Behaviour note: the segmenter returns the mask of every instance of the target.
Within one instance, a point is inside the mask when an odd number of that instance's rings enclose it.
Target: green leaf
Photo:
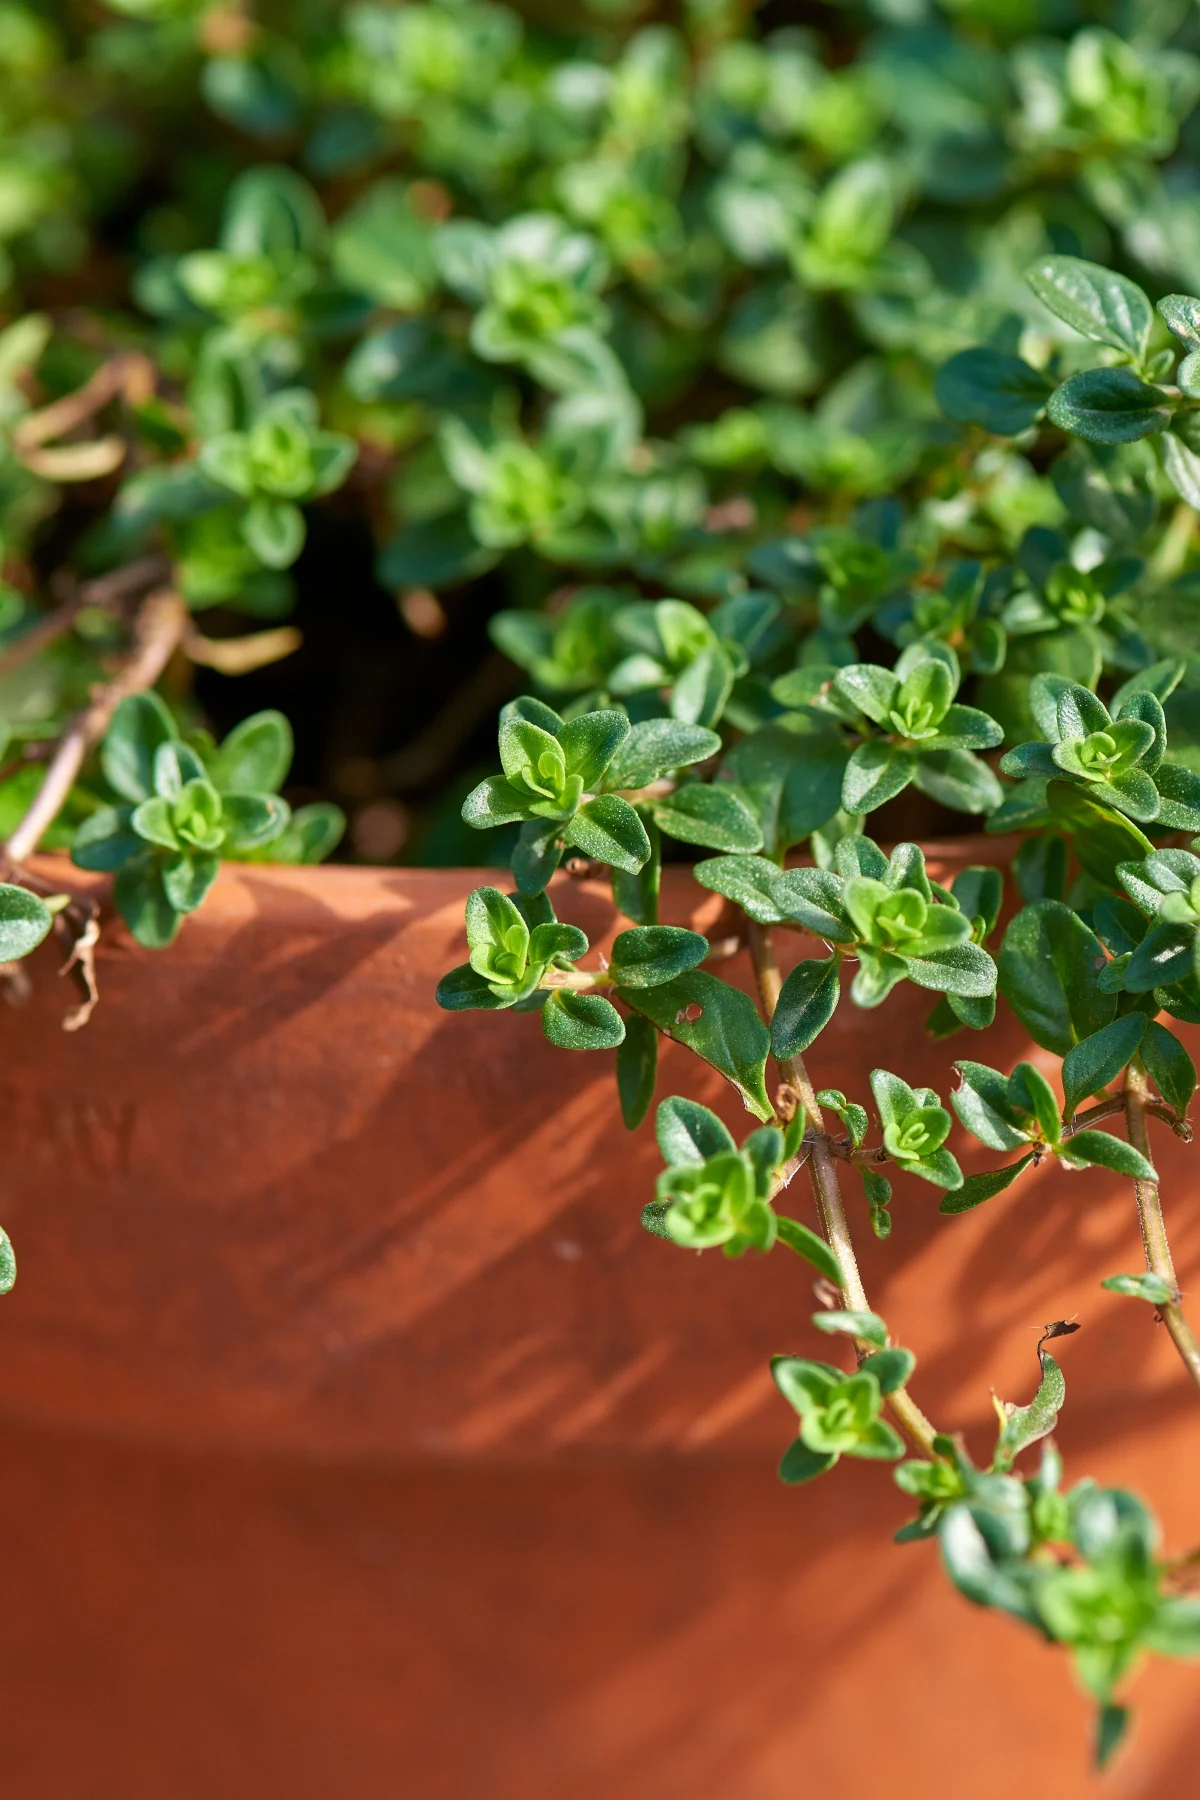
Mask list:
[[[780,1214],[777,1220],[777,1233],[779,1241],[785,1244],[817,1270],[824,1278],[839,1288],[844,1287],[845,1278],[836,1256],[822,1238],[798,1221]]]
[[[636,874],[652,855],[650,841],[637,811],[627,802],[616,795],[602,794],[586,803],[564,827],[565,840],[588,856],[629,874]]]
[[[1026,281],[1044,305],[1084,337],[1126,352],[1133,359],[1141,358],[1147,347],[1153,323],[1153,309],[1143,290],[1127,278],[1104,267],[1067,255],[1046,255],[1026,271]]]
[[[817,1312],[812,1317],[812,1322],[817,1329],[830,1334],[842,1334],[861,1340],[882,1349],[887,1345],[888,1331],[885,1321],[877,1314],[869,1311],[834,1310]]]
[[[989,814],[999,806],[1004,796],[1004,790],[988,764],[966,749],[918,750],[914,779],[918,789],[948,808],[970,814]]]
[[[989,954],[978,945],[968,941],[933,950],[920,950],[919,954],[905,955],[904,966],[906,975],[919,986],[958,997],[981,998],[994,994],[997,978],[997,968]]]
[[[103,743],[100,760],[103,773],[110,786],[125,800],[135,803],[148,799],[154,792],[154,762],[157,749],[177,737],[174,720],[164,703],[152,691],[128,697],[117,707]]]
[[[276,794],[286,777],[293,758],[293,735],[287,719],[280,711],[266,710],[248,717],[231,731],[217,750],[206,759],[205,774],[219,793]]]
[[[1197,1080],[1196,1070],[1190,1055],[1174,1034],[1156,1021],[1147,1021],[1140,1049],[1141,1059],[1163,1098],[1181,1119],[1185,1115],[1195,1089]]]
[[[268,793],[232,793],[224,795],[222,803],[221,822],[226,834],[224,853],[238,853],[268,845],[286,829],[290,818],[290,809],[285,801],[277,795]]]
[[[556,734],[565,757],[568,774],[580,776],[585,791],[595,789],[600,783],[614,757],[630,735],[630,723],[625,713],[613,709],[582,714],[565,723]]]
[[[618,934],[613,944],[610,974],[618,986],[645,988],[660,985],[702,962],[709,950],[708,939],[697,933],[680,927],[651,926],[635,928]]]
[[[784,980],[771,1024],[771,1045],[773,1054],[780,1059],[791,1058],[806,1051],[832,1017],[840,998],[839,975],[839,959],[835,956],[827,959],[802,961],[795,966]]]
[[[1146,1023],[1145,1014],[1131,1013],[1115,1019],[1096,1033],[1074,1045],[1063,1060],[1064,1109],[1068,1116],[1074,1113],[1083,1099],[1104,1089],[1127,1065],[1140,1046]]]
[[[23,887],[5,883],[0,885],[0,961],[12,962],[28,954],[46,937],[53,923],[53,915],[42,900]]]
[[[882,1348],[864,1359],[859,1366],[859,1372],[872,1374],[878,1382],[882,1394],[887,1395],[904,1386],[911,1376],[917,1360],[911,1351],[900,1347]]]
[[[1109,1702],[1098,1707],[1094,1745],[1094,1765],[1099,1772],[1105,1770],[1125,1737],[1132,1716],[1131,1709],[1126,1706]]]
[[[474,829],[489,829],[500,825],[524,821],[530,818],[530,797],[528,793],[515,787],[503,777],[489,777],[477,785],[468,795],[462,806],[461,815],[464,822]]]
[[[875,739],[860,745],[854,750],[846,767],[842,782],[841,803],[844,810],[850,813],[864,813],[872,811],[894,798],[908,786],[916,772],[917,760],[911,751],[901,749],[883,740]]]
[[[438,981],[435,997],[437,1005],[445,1010],[456,1011],[481,1009],[488,1010],[501,1010],[512,1004],[516,994],[496,993],[486,979],[466,962],[451,970]]]
[[[749,853],[762,849],[763,837],[758,822],[742,798],[727,785],[689,782],[664,801],[655,801],[652,808],[655,821],[663,832],[674,839],[718,850]]]
[[[1157,1181],[1157,1174],[1152,1165],[1133,1145],[1106,1132],[1090,1129],[1075,1133],[1064,1146],[1064,1151],[1071,1160],[1090,1165],[1098,1165],[1134,1179]]]
[[[1096,972],[1108,961],[1098,939],[1069,907],[1059,901],[1043,900],[1022,909],[1009,925],[998,959],[1000,991],[1037,1044],[1064,1058],[1073,1045],[1109,1024],[1116,1010],[1116,997],[1100,989]]]
[[[113,898],[118,911],[138,942],[149,948],[162,948],[172,943],[183,917],[170,903],[163,887],[159,860],[151,853],[145,853],[126,863],[118,872],[114,883]]]
[[[247,544],[261,563],[271,570],[288,568],[299,555],[305,542],[306,526],[304,514],[292,501],[258,496],[248,504],[242,517],[242,532]]]
[[[1029,1151],[1015,1163],[1002,1169],[975,1174],[965,1178],[961,1187],[946,1194],[938,1207],[941,1214],[955,1214],[969,1211],[1010,1186],[1033,1161],[1034,1151]]]
[[[1013,1410],[1001,1430],[996,1449],[994,1468],[1008,1470],[1017,1454],[1053,1432],[1065,1398],[1065,1381],[1059,1365],[1049,1353],[1041,1352],[1042,1378],[1036,1395],[1029,1405]]]
[[[790,1485],[798,1485],[813,1479],[831,1469],[839,1460],[837,1452],[820,1452],[810,1449],[798,1436],[784,1453],[779,1465],[778,1473],[781,1480]]]
[[[1093,795],[1078,787],[1059,780],[1052,780],[1046,786],[1046,799],[1055,821],[1071,834],[1078,859],[1085,872],[1104,886],[1118,886],[1117,866],[1122,862],[1139,861],[1153,851],[1152,843],[1125,815],[1104,805]]]
[[[1098,368],[1070,376],[1052,395],[1047,406],[1047,415],[1055,425],[1095,443],[1124,444],[1163,431],[1171,418],[1163,391],[1141,381],[1126,368]]]
[[[611,884],[614,903],[620,912],[642,925],[657,924],[662,865],[661,854],[661,838],[656,825],[646,809],[639,807],[637,811],[650,844],[650,856],[636,873],[629,873],[617,868],[612,869]]]
[[[164,858],[161,864],[161,875],[163,890],[170,905],[179,913],[185,915],[198,909],[217,878],[220,866],[218,856],[200,851],[190,851]]]
[[[788,916],[773,898],[773,888],[780,875],[779,867],[765,856],[729,855],[707,859],[694,865],[692,875],[700,885],[733,901],[755,921],[762,924],[777,924]]]
[[[765,1067],[769,1046],[769,1034],[749,996],[704,971],[694,969],[661,986],[646,990],[618,988],[618,995],[634,1009],[649,1017],[659,1029],[707,1061],[738,1088],[749,1110],[763,1121],[770,1119],[773,1111],[765,1089]]]
[[[638,789],[681,768],[692,765],[717,754],[721,748],[720,735],[704,727],[686,724],[674,719],[654,719],[635,724],[607,768],[605,782],[609,789]]]
[[[735,1141],[722,1121],[707,1108],[699,1103],[680,1096],[671,1096],[660,1104],[656,1117],[656,1138],[659,1150],[668,1166],[700,1165],[710,1158],[736,1149]]]
[[[1171,331],[1190,352],[1200,348],[1200,301],[1190,295],[1170,294],[1161,298],[1156,304],[1156,309]]]
[[[827,722],[801,712],[776,720],[745,737],[725,756],[723,768],[735,781],[759,820],[764,840],[773,855],[781,860],[786,850],[826,824],[839,808],[843,774],[850,754],[839,731]]]
[[[999,1071],[973,1061],[959,1060],[953,1066],[960,1076],[961,1086],[951,1094],[951,1103],[960,1121],[968,1131],[989,1148],[1004,1150],[1015,1148],[1028,1140],[1029,1133],[1013,1098],[1009,1082]]]
[[[625,1035],[624,1022],[614,1006],[600,995],[561,988],[551,990],[542,1011],[543,1030],[547,1039],[557,1047],[570,1050],[598,1050],[615,1048],[621,1044]]]
[[[132,828],[133,807],[126,804],[118,807],[104,807],[89,815],[78,828],[71,846],[71,857],[76,866],[90,870],[111,873],[120,868],[130,857],[142,853],[144,841]]]
[[[0,1228],[0,1295],[11,1292],[15,1284],[17,1276],[17,1266],[14,1249],[7,1233]]]
[[[1053,386],[1049,379],[1019,358],[982,345],[959,352],[938,370],[934,390],[939,406],[951,418],[964,423],[977,424],[998,435],[1013,436],[1025,431],[1035,423]]]
[[[1170,1304],[1178,1299],[1177,1291],[1159,1275],[1148,1271],[1135,1274],[1121,1274],[1102,1280],[1100,1284],[1103,1289],[1125,1296],[1140,1298],[1156,1306]]]

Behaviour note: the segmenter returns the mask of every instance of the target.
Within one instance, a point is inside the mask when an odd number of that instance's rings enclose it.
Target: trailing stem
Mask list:
[[[90,704],[74,717],[60,739],[42,785],[29,810],[3,848],[8,863],[18,864],[33,852],[65,802],[89,749],[102,738],[121,700],[154,685],[183,636],[189,617],[184,601],[170,589],[154,591],[142,602],[137,617],[133,652],[112,680],[96,692]]]
[[[1147,1269],[1165,1282],[1173,1297],[1159,1305],[1158,1311],[1192,1380],[1200,1387],[1200,1347],[1183,1312],[1164,1220],[1157,1181],[1135,1179],[1134,1184]],[[1151,1109],[1144,1070],[1135,1062],[1127,1068],[1124,1094],[1129,1141],[1150,1161],[1147,1115]]]
[[[847,1310],[869,1312],[871,1308],[860,1275],[838,1180],[835,1152],[802,1057],[775,1059],[784,1081],[803,1108],[810,1127],[806,1137],[811,1152],[807,1165],[823,1233],[843,1272],[842,1301]],[[749,939],[761,1005],[768,1024],[774,1015],[782,983],[768,929],[750,921]],[[902,1386],[887,1396],[887,1403],[908,1436],[926,1457],[936,1457],[934,1427]],[[871,1352],[872,1345],[855,1340],[860,1359]]]

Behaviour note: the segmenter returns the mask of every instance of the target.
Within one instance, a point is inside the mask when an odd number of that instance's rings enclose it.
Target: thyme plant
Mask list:
[[[885,1462],[917,1511],[899,1541],[937,1538],[947,1576],[971,1601],[1009,1613],[1066,1650],[1097,1709],[1096,1760],[1106,1763],[1128,1724],[1123,1684],[1144,1654],[1200,1655],[1200,1607],[1141,1500],[1085,1479],[1067,1488],[1052,1434],[1066,1397],[1063,1371],[1044,1343],[1075,1328],[1059,1320],[1039,1344],[1040,1385],[1026,1404],[1000,1404],[991,1461],[977,1467],[960,1437],[929,1421],[909,1388],[918,1361],[871,1308],[858,1270],[851,1218],[887,1237],[894,1178],[914,1177],[938,1191],[945,1216],[982,1205],[1049,1158],[1067,1172],[1098,1166],[1128,1177],[1146,1265],[1103,1284],[1153,1307],[1199,1388],[1200,1356],[1171,1259],[1147,1121],[1186,1137],[1197,1070],[1174,1025],[1200,1022],[1200,773],[1174,741],[1165,709],[1188,690],[1189,658],[1165,655],[1130,611],[1115,634],[1104,587],[1153,585],[1194,517],[1186,485],[1188,395],[1171,348],[1149,352],[1155,310],[1131,280],[1071,257],[1038,262],[1029,281],[1053,312],[1112,355],[1105,366],[1055,379],[984,348],[959,353],[938,378],[947,406],[1025,436],[1034,455],[1050,428],[1072,434],[1059,462],[1091,454],[1087,446],[1155,440],[1141,476],[1148,502],[1174,487],[1182,503],[1148,557],[1114,580],[1113,563],[1034,527],[1010,569],[949,558],[917,580],[895,542],[878,546],[872,584],[846,617],[836,585],[737,589],[707,614],[679,599],[574,600],[592,682],[558,711],[531,694],[502,709],[497,773],[468,795],[462,817],[474,829],[516,825],[511,892],[482,886],[466,904],[467,961],[439,983],[440,1006],[540,1012],[544,1036],[563,1050],[614,1050],[624,1123],[637,1130],[655,1107],[659,1039],[681,1043],[726,1079],[755,1123],[740,1144],[713,1111],[681,1094],[658,1099],[653,1122],[664,1168],[641,1216],[648,1233],[689,1251],[794,1252],[830,1291],[812,1324],[846,1346],[843,1360],[775,1356],[771,1372],[797,1421],[779,1475],[793,1485],[828,1475],[844,1455]],[[936,1039],[983,1033],[978,1049],[947,1063],[946,1096],[877,1067],[867,1093],[848,1096],[821,1084],[821,1035],[841,1003],[876,1009],[906,980],[939,996],[927,1024]],[[1015,908],[1000,936],[1005,872],[981,861],[944,887],[931,880],[918,843],[882,849],[866,826],[909,785],[1020,839],[1011,863]],[[610,871],[615,908],[631,922],[593,967],[585,933],[556,917],[549,884],[562,856]],[[657,916],[664,838],[692,848],[694,881],[727,901],[719,943]],[[1057,1085],[1031,1060],[998,1069],[986,1057],[999,993],[1034,1042],[1059,1061]],[[955,1121],[997,1157],[994,1168],[965,1177],[949,1145]],[[1037,673],[1008,673],[1007,633],[1044,639]],[[713,968],[743,947],[752,958],[756,1000]],[[1200,301],[1169,295],[1157,307],[1172,332],[1200,317]],[[861,659],[853,628],[896,644],[892,664]],[[1131,465],[1095,459],[1088,480],[1109,497]],[[1092,658],[1088,684],[1052,666],[1064,645]],[[802,958],[780,975],[779,933],[801,933]],[[788,544],[793,569],[813,554],[811,537]],[[554,666],[532,663],[546,691],[559,687]],[[795,1182],[803,1170],[812,1194],[809,1223]]]
[[[0,75],[0,959],[8,970],[53,928],[84,989],[71,1028],[96,1004],[97,884],[29,858],[47,848],[112,881],[115,910],[142,945],[165,950],[228,858],[320,861],[344,823],[333,800],[288,807],[291,727],[272,707],[214,742],[192,683],[196,668],[241,674],[288,656],[311,526],[370,537],[377,576],[408,622],[488,613],[496,660],[449,705],[462,753],[428,812],[454,852],[512,869],[469,901],[466,961],[441,983],[442,1005],[537,1012],[555,1045],[616,1051],[620,1104],[631,1129],[649,1117],[664,1033],[721,1071],[755,1121],[743,1144],[687,1097],[665,1097],[655,1113],[665,1169],[644,1220],[668,1247],[798,1254],[840,1297],[816,1316],[841,1362],[780,1361],[775,1376],[797,1422],[784,1479],[814,1479],[847,1454],[889,1462],[960,1589],[1068,1646],[1099,1709],[1102,1760],[1121,1736],[1125,1677],[1140,1654],[1200,1648],[1200,1620],[1139,1501],[1082,1483],[1064,1493],[1050,1435],[1064,1386],[1048,1350],[1035,1399],[1005,1412],[989,1469],[925,1420],[908,1391],[913,1363],[862,1294],[847,1217],[887,1236],[894,1178],[916,1177],[949,1214],[983,1203],[1048,1157],[1129,1177],[1149,1262],[1111,1285],[1158,1311],[1194,1378],[1200,1367],[1167,1247],[1147,1122],[1183,1133],[1196,1073],[1175,1025],[1200,1023],[1200,658],[1200,303],[1199,22],[1178,0],[853,0],[780,25],[731,0],[591,0],[557,13],[478,0],[313,0],[301,8],[239,0],[1,0]],[[935,1039],[988,1032],[999,996],[1062,1072],[961,1058],[936,1094],[883,1069],[854,1097],[820,1085],[821,1034],[838,1004],[878,1007],[905,980],[929,991]],[[657,919],[663,846],[727,903],[756,968],[757,1002],[716,973],[725,945]],[[564,856],[607,868],[623,921],[606,965],[552,908]],[[981,828],[980,860],[942,890],[913,842],[957,814]],[[500,671],[509,684],[495,763],[453,788]],[[997,1160],[965,1180],[952,1147],[956,1118]],[[780,977],[774,947],[785,930],[823,946]],[[988,865],[985,833],[1019,834],[1012,864]]]

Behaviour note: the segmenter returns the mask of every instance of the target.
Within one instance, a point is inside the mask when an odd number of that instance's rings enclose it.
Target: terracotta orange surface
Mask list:
[[[905,1505],[878,1469],[844,1469],[809,1490],[782,1490],[773,1473],[791,1418],[765,1373],[772,1351],[817,1349],[807,1284],[795,1260],[691,1257],[644,1235],[637,1218],[658,1166],[649,1128],[627,1137],[615,1109],[610,1058],[553,1052],[533,1018],[440,1015],[431,1001],[436,975],[462,957],[461,913],[471,871],[229,870],[172,951],[155,957],[108,930],[98,966],[104,998],[88,1030],[67,1037],[53,954],[38,953],[30,1006],[2,1012],[7,1159],[0,1215],[18,1244],[20,1283],[0,1309],[0,1397],[8,1450],[0,1507],[10,1566],[0,1645],[7,1702],[6,1800],[378,1796],[788,1800],[811,1789],[916,1799],[943,1758],[974,1800],[1034,1782],[1060,1799],[1168,1790],[1190,1753],[1196,1672],[1159,1664],[1138,1741],[1103,1791],[1084,1770],[1084,1711],[1060,1659],[947,1591],[928,1549],[888,1544]],[[1200,1442],[1189,1393],[1148,1307],[1101,1293],[1099,1278],[1140,1262],[1131,1195],[1114,1176],[1044,1170],[967,1218],[940,1220],[935,1189],[899,1180],[892,1239],[879,1246],[857,1220],[867,1292],[921,1359],[914,1391],[939,1424],[989,1444],[989,1390],[1029,1398],[1038,1324],[1078,1312],[1085,1328],[1063,1346],[1067,1471],[1148,1486],[1176,1546],[1194,1542]],[[931,998],[903,988],[875,1014],[842,1008],[813,1059],[822,1081],[861,1096],[874,1063],[941,1087],[970,1040],[935,1047],[919,1034]],[[1193,1155],[1162,1129],[1153,1140],[1184,1286],[1200,1258]],[[604,887],[563,881],[557,906],[601,943],[615,925]],[[737,1131],[748,1123],[682,1050],[670,1050],[659,1083],[715,1103]],[[664,914],[681,920],[696,890],[671,883]],[[1027,1051],[1014,1027],[990,1060]]]

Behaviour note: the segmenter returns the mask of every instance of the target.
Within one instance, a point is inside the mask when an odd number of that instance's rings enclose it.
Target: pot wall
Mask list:
[[[259,1800],[259,1796],[528,1800],[789,1800],[810,1790],[924,1800],[933,1756],[978,1800],[1033,1785],[1058,1799],[1180,1790],[1195,1748],[1194,1669],[1157,1664],[1139,1742],[1104,1789],[1084,1769],[1085,1712],[1062,1661],[1005,1621],[979,1615],[945,1587],[930,1550],[889,1544],[906,1506],[880,1470],[850,1466],[809,1490],[783,1490],[773,1474],[791,1419],[765,1373],[774,1350],[818,1351],[807,1284],[795,1259],[689,1257],[643,1234],[636,1218],[658,1167],[649,1128],[628,1137],[617,1115],[609,1058],[553,1052],[531,1018],[441,1015],[431,1003],[436,976],[462,957],[461,917],[471,871],[227,870],[171,952],[152,957],[108,927],[98,963],[104,999],[87,1031],[66,1037],[53,953],[38,954],[31,1005],[2,1013],[7,1160],[0,1215],[17,1243],[22,1277],[0,1308],[0,1411],[8,1421],[0,1527],[10,1552],[0,1662],[6,1698],[5,1800]],[[940,1220],[934,1189],[898,1180],[892,1239],[878,1246],[857,1215],[867,1292],[921,1359],[914,1391],[939,1424],[990,1444],[988,1386],[1023,1401],[1036,1383],[1036,1326],[1078,1311],[1086,1328],[1063,1346],[1067,1470],[1148,1488],[1177,1547],[1193,1541],[1199,1454],[1189,1392],[1148,1307],[1100,1292],[1101,1276],[1139,1265],[1132,1197],[1113,1176],[1045,1171],[962,1220]],[[812,1061],[821,1081],[861,1096],[874,1063],[940,1087],[971,1039],[936,1048],[919,1034],[930,999],[903,988],[875,1014],[842,1008]],[[1200,1254],[1190,1154],[1163,1130],[1154,1138],[1184,1285]],[[659,1085],[714,1102],[739,1133],[748,1123],[684,1051],[669,1050]],[[563,880],[556,904],[600,942],[614,925],[605,888]],[[683,921],[695,889],[670,879],[664,916]],[[944,879],[973,854],[945,846],[930,861]],[[1027,1051],[1012,1027],[994,1061]]]

